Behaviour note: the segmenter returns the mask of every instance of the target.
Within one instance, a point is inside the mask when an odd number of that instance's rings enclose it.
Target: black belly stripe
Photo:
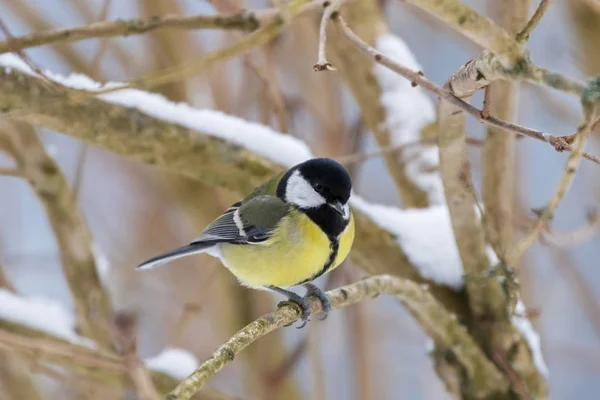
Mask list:
[[[327,260],[322,269],[315,274],[309,278],[303,281],[298,284],[299,285],[309,282],[321,276],[330,270],[336,260],[339,249],[339,239],[335,237],[328,237],[330,244],[330,251],[329,256]]]

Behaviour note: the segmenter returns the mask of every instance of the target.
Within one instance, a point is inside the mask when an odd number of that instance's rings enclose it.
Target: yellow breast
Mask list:
[[[261,244],[251,245],[242,245],[222,244],[222,258],[225,265],[242,283],[254,287],[274,286],[281,287],[288,287],[293,286],[312,277],[322,269],[329,258],[331,250],[329,240],[325,233],[303,213],[296,211],[291,211],[296,214],[284,217],[270,239]],[[350,250],[354,236],[354,222],[352,216],[350,222],[340,238],[338,254],[330,270],[338,266],[346,257]]]

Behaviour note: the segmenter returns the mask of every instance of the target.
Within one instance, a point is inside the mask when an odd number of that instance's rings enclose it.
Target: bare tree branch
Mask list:
[[[505,222],[513,220],[513,211],[516,171],[516,161],[515,148],[517,136],[508,132],[502,132],[497,127],[486,126],[485,135],[485,143],[481,152],[482,174],[482,199],[485,206],[483,221],[486,237],[496,253],[501,260],[506,260],[509,249],[513,246],[514,234],[513,224]],[[490,84],[484,91],[488,100],[489,113],[507,121],[516,121],[515,113],[518,96],[519,82],[499,81]],[[519,28],[523,26],[527,17],[529,0],[506,0],[495,4],[495,8],[503,25],[511,35],[516,33]]]
[[[322,16],[320,24],[319,35],[318,60],[314,67],[315,72],[324,71],[335,71],[336,69],[331,63],[327,61],[326,53],[327,33],[327,27],[333,14],[338,12],[343,0],[333,0],[324,2],[323,5],[325,9]]]
[[[482,16],[459,0],[400,0],[419,7],[425,10],[444,21],[447,25],[464,35],[482,47],[489,50],[498,55],[507,66],[515,63],[523,56],[524,50],[517,41],[510,36],[506,31],[496,24],[489,18]]]
[[[456,357],[462,360],[467,367],[467,374],[476,374],[479,378],[474,392],[479,396],[505,390],[507,386],[507,381],[487,358],[463,326],[440,305],[429,292],[413,282],[395,277],[387,276],[375,276],[332,291],[328,292],[333,308],[340,308],[381,294],[385,294],[397,297],[423,328],[434,340],[454,349]],[[277,329],[291,324],[300,317],[300,309],[292,303],[280,304],[278,310],[265,315],[243,328],[215,351],[212,357],[203,364],[193,373],[184,380],[167,396],[167,400],[187,400],[203,386],[209,378],[218,372],[248,346],[258,339]],[[315,313],[321,311],[321,303],[316,299],[311,299],[311,305]]]
[[[30,126],[22,125],[18,127],[12,125],[0,136],[0,140],[5,142],[23,174],[30,184],[44,206],[59,247],[63,270],[71,291],[81,330],[84,336],[94,339],[101,346],[112,349],[111,318],[111,305],[109,296],[101,284],[94,255],[92,251],[92,239],[86,224],[79,212],[72,193],[69,188],[66,180],[55,161],[47,155],[34,130]]]
[[[37,362],[45,362],[58,365],[70,371],[76,371],[83,374],[86,378],[112,388],[123,388],[123,378],[127,378],[128,369],[123,357],[109,351],[94,349],[71,343],[26,326],[0,320],[0,349],[4,350]],[[165,394],[175,386],[177,382],[173,377],[157,372],[151,372],[152,381],[160,393]],[[193,400],[223,400],[232,399],[211,388],[204,388]],[[125,381],[130,385],[130,381]]]
[[[550,5],[551,0],[541,0],[534,14],[523,29],[517,33],[516,38],[517,42],[522,44],[528,41],[530,35],[540,21]]]
[[[137,340],[136,336],[137,320],[134,314],[124,312],[120,312],[115,315],[115,325],[117,332],[117,341],[119,345],[120,352],[127,368],[127,372],[141,400],[159,400],[159,396],[153,383],[149,373],[137,357]]]
[[[564,139],[568,136],[556,136],[543,132],[528,128],[502,120],[492,116],[485,118],[482,117],[482,111],[464,101],[448,89],[443,88],[430,81],[420,73],[404,67],[380,52],[370,46],[353,33],[342,18],[336,18],[338,26],[355,47],[374,58],[375,61],[389,68],[417,85],[421,86],[456,106],[478,120],[489,125],[501,128],[507,131],[519,134],[545,142],[551,145],[558,151],[571,151],[571,145]],[[584,158],[600,165],[600,160],[596,157],[584,152]],[[595,84],[590,83],[590,92],[596,93]],[[466,97],[470,96],[470,90],[463,93]],[[575,85],[584,92],[583,85]],[[473,90],[472,93],[484,87],[485,85]],[[454,82],[450,81],[449,87],[453,87]],[[568,81],[569,85],[575,81]]]
[[[338,73],[350,89],[360,108],[361,116],[365,126],[370,129],[374,136],[380,149],[388,148],[394,141],[395,131],[391,128],[394,124],[390,122],[394,118],[383,104],[384,88],[375,73],[377,66],[373,59],[353,50],[352,44],[347,41],[344,36],[334,29],[329,34],[328,44],[329,48],[329,56],[333,63],[340,66]],[[397,194],[406,208],[423,208],[429,206],[429,198],[428,193],[416,184],[413,176],[409,176],[406,163],[401,154],[385,154],[384,159],[387,169],[395,184]],[[377,0],[365,0],[346,3],[343,12],[362,37],[369,43],[374,44],[381,35],[388,34]],[[332,13],[332,17],[340,13]]]
[[[591,134],[597,107],[590,104],[584,104],[584,119],[576,135],[575,143],[573,149],[566,163],[564,172],[562,176],[557,189],[545,207],[541,210],[541,214],[531,230],[526,237],[521,240],[511,254],[509,265],[514,265],[525,252],[537,239],[541,230],[553,217],[556,209],[564,197],[574,178],[583,155],[583,150],[588,137]]]
[[[0,349],[0,387],[4,388],[4,393],[8,400],[18,400],[22,399],[41,400],[42,398],[35,383],[32,378],[24,361],[16,355],[4,349]],[[14,293],[15,289],[4,273],[2,266],[0,264],[0,288]]]
[[[129,108],[92,98],[84,103],[70,103],[66,93],[52,93],[40,83],[40,79],[14,70],[7,74],[6,68],[0,68],[0,108],[16,119],[69,135],[118,154],[150,164],[168,171],[202,181],[210,185],[224,187],[240,193],[248,193],[260,184],[282,170],[282,167],[241,147],[206,133],[196,131],[152,117],[134,108]],[[379,227],[365,215],[355,211],[356,227],[356,237],[351,256],[357,265],[370,274],[392,274],[420,282],[426,282],[420,275],[417,269],[407,258],[393,236]],[[450,289],[439,285],[431,285],[431,292],[451,311],[461,315],[462,303],[460,296]]]
[[[57,43],[68,43],[93,38],[124,36],[137,35],[168,28],[192,30],[205,29],[239,30],[244,31],[253,31],[259,28],[272,19],[279,17],[279,10],[274,8],[265,10],[257,11],[241,10],[243,11],[228,14],[185,16],[167,15],[155,17],[148,19],[118,20],[114,21],[98,22],[76,28],[42,31],[19,37],[12,37],[0,42],[0,54],[5,52],[16,51],[28,48]]]

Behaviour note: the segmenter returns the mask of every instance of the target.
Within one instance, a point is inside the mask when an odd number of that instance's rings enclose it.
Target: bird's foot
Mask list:
[[[327,294],[321,289],[312,283],[308,283],[303,286],[307,289],[304,299],[307,299],[311,296],[315,296],[321,301],[322,305],[322,315],[318,320],[325,320],[331,310],[331,302]]]
[[[302,322],[300,326],[297,327],[297,329],[303,328],[307,323],[311,314],[311,308],[310,303],[307,298],[290,291],[285,291],[286,293],[280,292],[288,297],[287,301],[280,302],[278,305],[279,307],[283,305],[292,303],[300,309]]]

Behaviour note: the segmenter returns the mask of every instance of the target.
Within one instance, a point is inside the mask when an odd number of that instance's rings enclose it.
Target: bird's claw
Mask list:
[[[299,308],[301,315],[302,324],[296,328],[299,329],[305,327],[309,320],[311,313],[311,308],[310,303],[307,299],[297,295],[295,296],[289,296],[288,300],[279,303],[279,307],[280,306],[288,304],[292,304]]]
[[[314,284],[309,283],[304,285],[307,290],[305,296],[305,300],[311,296],[315,296],[321,301],[322,305],[322,316],[317,319],[322,321],[327,319],[328,315],[331,310],[331,302],[329,298],[326,293]]]

